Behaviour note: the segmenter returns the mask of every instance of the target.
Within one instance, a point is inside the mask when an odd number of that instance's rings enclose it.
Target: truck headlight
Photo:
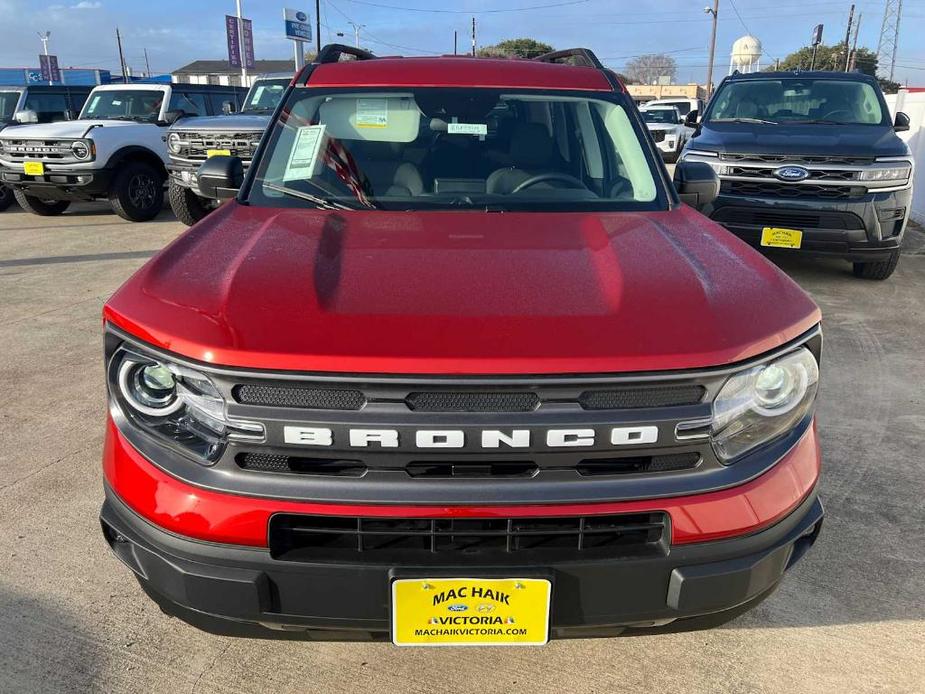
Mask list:
[[[726,381],[714,401],[711,434],[713,447],[721,461],[728,463],[751,450],[784,435],[799,423],[813,408],[819,376],[818,365],[812,353],[804,347],[775,360],[733,375]]]
[[[194,456],[198,463],[210,464],[219,458],[229,438],[263,440],[264,428],[260,423],[230,419],[226,413],[226,403],[222,395],[207,375],[132,346],[123,346],[117,350],[111,360],[109,370],[110,395],[115,401],[128,423],[172,447],[177,447]]]
[[[75,140],[70,145],[71,152],[76,159],[81,160],[89,160],[95,153],[93,144],[91,141],[83,140]]]
[[[862,170],[858,180],[865,181],[907,181],[910,175],[911,170],[911,166],[907,165],[872,168]]]
[[[167,139],[168,150],[173,154],[177,154],[181,151],[182,143],[179,133],[173,132],[168,134]]]

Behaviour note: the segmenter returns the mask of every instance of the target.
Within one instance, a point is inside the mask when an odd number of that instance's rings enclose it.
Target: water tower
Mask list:
[[[729,71],[730,75],[735,69],[742,73],[748,73],[760,71],[760,60],[762,53],[762,46],[760,40],[750,35],[746,35],[736,40],[733,44],[731,54],[731,58]]]

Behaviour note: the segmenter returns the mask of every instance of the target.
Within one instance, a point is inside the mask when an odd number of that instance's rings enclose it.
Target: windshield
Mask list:
[[[10,122],[15,114],[15,109],[21,95],[21,91],[0,91],[0,122]]]
[[[677,124],[680,122],[677,111],[673,109],[657,109],[653,110],[642,110],[641,114],[645,122],[649,123],[664,124]]]
[[[273,129],[247,201],[272,206],[308,206],[337,208],[422,209],[455,209],[471,207],[495,210],[661,209],[665,206],[655,182],[655,164],[647,158],[636,129],[621,102],[569,92],[512,92],[489,89],[406,89],[391,91],[326,91],[303,88],[292,90],[290,100]]]
[[[160,90],[102,90],[93,92],[84,107],[81,118],[94,119],[136,120],[144,122],[157,122],[165,92]]]
[[[727,82],[714,97],[708,116],[708,121],[765,121],[776,123],[784,122],[883,125],[885,113],[876,89],[867,82],[838,79],[769,78]]]
[[[287,77],[274,79],[258,80],[248,91],[242,111],[247,112],[270,113],[276,108],[292,79]]]

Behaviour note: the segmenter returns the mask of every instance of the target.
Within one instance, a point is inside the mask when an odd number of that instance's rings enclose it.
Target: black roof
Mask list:
[[[175,75],[192,74],[222,74],[235,75],[240,74],[240,67],[232,67],[227,60],[197,60],[174,70],[171,74]],[[294,66],[292,58],[285,60],[255,60],[256,66],[251,73],[294,73]]]
[[[734,73],[723,79],[729,80],[742,81],[761,79],[788,78],[821,79],[840,79],[854,81],[863,80],[868,81],[876,79],[872,76],[858,71],[847,72],[841,71],[811,71],[795,70],[791,71],[770,71],[747,73]]]

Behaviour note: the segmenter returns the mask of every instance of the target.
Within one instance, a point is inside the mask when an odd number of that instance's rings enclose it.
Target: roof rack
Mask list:
[[[597,57],[590,49],[582,48],[572,48],[547,53],[533,58],[534,61],[553,63],[559,63],[571,58],[578,58],[583,65],[598,69],[604,69],[604,67]]]
[[[341,44],[327,44],[322,48],[313,62],[317,64],[335,63],[339,61],[342,55],[348,55],[352,56],[357,60],[368,60],[375,59],[377,56],[370,52],[359,48]]]

